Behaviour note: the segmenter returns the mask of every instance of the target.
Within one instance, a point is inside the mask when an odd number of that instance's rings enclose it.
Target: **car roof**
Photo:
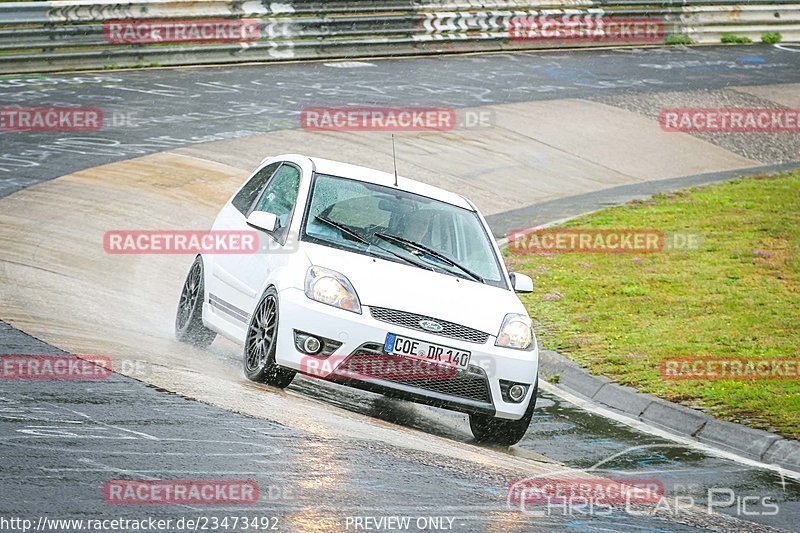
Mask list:
[[[316,157],[300,156],[309,159],[313,164],[317,173],[324,174],[392,187],[395,181],[394,174],[346,163]],[[398,189],[445,202],[471,211],[476,210],[473,204],[461,195],[430,185],[410,179],[398,175]],[[299,157],[296,154],[273,157],[269,159],[276,160],[289,157]]]

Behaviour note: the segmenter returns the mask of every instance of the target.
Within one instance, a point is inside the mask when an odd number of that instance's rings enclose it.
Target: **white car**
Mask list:
[[[175,325],[178,340],[208,346],[218,333],[243,345],[244,372],[249,379],[281,388],[288,386],[297,372],[409,400],[468,413],[472,432],[478,441],[512,445],[523,437],[532,417],[537,391],[538,349],[530,318],[515,292],[532,292],[534,282],[525,275],[508,273],[484,218],[470,201],[460,195],[391,174],[342,163],[292,154],[266,159],[222,209],[213,226],[214,231],[260,231],[267,245],[258,254],[202,254],[192,265],[182,293]]]

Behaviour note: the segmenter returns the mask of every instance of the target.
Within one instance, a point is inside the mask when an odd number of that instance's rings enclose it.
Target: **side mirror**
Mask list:
[[[272,233],[276,231],[279,227],[279,218],[273,213],[261,211],[253,211],[247,218],[246,223],[250,226],[259,230]]]
[[[513,288],[516,293],[532,293],[534,286],[533,280],[528,276],[524,274],[512,272],[509,275]]]

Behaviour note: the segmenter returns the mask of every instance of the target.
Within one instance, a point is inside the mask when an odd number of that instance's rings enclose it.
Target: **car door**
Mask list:
[[[286,255],[297,242],[296,230],[299,224],[293,224],[299,218],[295,213],[304,172],[308,175],[313,171],[308,162],[301,159],[296,161],[284,160],[263,165],[231,200],[219,215],[214,226],[214,230],[257,231],[259,235],[259,251],[252,254],[222,254],[214,256],[210,277],[208,301],[212,314],[228,323],[227,331],[235,330],[237,339],[242,338],[251,314],[271,273],[287,261]],[[270,212],[277,216],[280,225],[273,233],[256,230],[247,225],[247,217],[256,210]]]

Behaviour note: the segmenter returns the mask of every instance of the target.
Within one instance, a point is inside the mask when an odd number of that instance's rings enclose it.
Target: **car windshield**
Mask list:
[[[400,262],[505,288],[501,269],[489,237],[477,213],[451,204],[393,188],[344,178],[318,174],[315,178],[302,239]]]

